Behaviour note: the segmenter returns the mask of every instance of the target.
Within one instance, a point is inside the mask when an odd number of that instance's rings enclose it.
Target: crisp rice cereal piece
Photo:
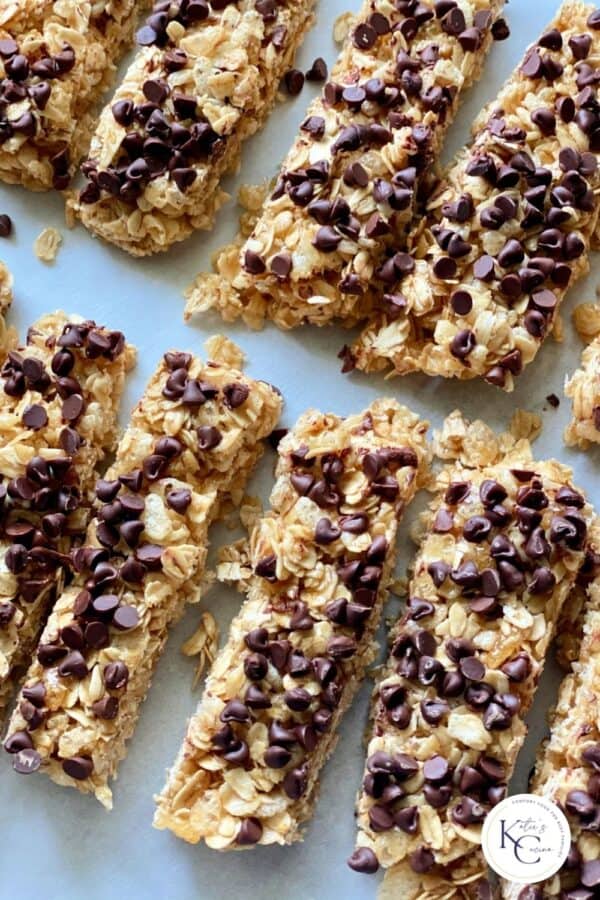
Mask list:
[[[38,236],[34,242],[34,251],[36,256],[41,260],[47,263],[53,262],[57,255],[63,240],[61,233],[56,229],[52,227],[46,227]]]
[[[275,102],[278,86],[313,20],[314,0],[288,0],[266,5],[255,0],[197,5],[188,20],[187,3],[177,0],[165,12],[162,3],[157,1],[152,15],[138,32],[140,49],[111,102],[103,109],[84,168],[89,181],[73,207],[86,228],[137,257],[165,250],[197,229],[211,229],[216,212],[228,197],[219,186],[223,175],[239,166],[242,143],[263,125]],[[147,138],[155,141],[153,157],[146,161]],[[206,15],[198,18],[195,11],[201,6]],[[154,105],[146,114],[147,99]]]
[[[170,628],[189,602],[197,602],[203,581],[209,525],[229,507],[242,501],[245,485],[281,412],[281,395],[267,383],[252,380],[236,369],[215,361],[205,364],[188,353],[168,352],[151,379],[118,446],[115,461],[96,488],[95,514],[88,528],[86,544],[74,555],[76,577],[58,598],[41,637],[15,712],[10,721],[6,746],[19,773],[40,769],[56,782],[92,794],[108,809],[113,803],[109,785],[125,752]],[[26,701],[32,693],[39,698],[37,708],[44,711],[30,720]]]
[[[43,317],[30,327],[26,344],[10,352],[0,372],[0,426],[3,441],[0,450],[0,486],[2,490],[2,535],[0,554],[0,719],[17,679],[27,665],[50,606],[63,583],[68,554],[84,538],[89,499],[97,474],[97,466],[116,444],[118,409],[126,374],[134,364],[135,352],[118,331],[109,331],[79,317],[59,312]]]
[[[565,443],[570,446],[577,445],[584,449],[588,448],[592,443],[600,443],[600,335],[583,350],[580,368],[575,371],[572,376],[566,378],[565,387],[565,395],[572,400],[572,417],[565,430],[564,437]]]
[[[445,11],[432,0],[421,2],[418,16],[389,0],[365,0],[321,96],[312,103],[250,238],[225,247],[216,262],[217,274],[200,275],[187,292],[186,316],[215,306],[227,321],[241,316],[250,327],[260,327],[266,316],[285,329],[307,322],[323,325],[339,317],[348,326],[364,318],[372,301],[368,287],[380,271],[389,274],[388,248],[403,246],[414,211],[414,199],[422,190],[465,89],[479,77],[504,0],[461,0],[460,7]]]
[[[562,606],[574,588],[578,572],[586,558],[586,537],[594,513],[582,494],[572,487],[571,470],[554,461],[534,462],[528,442],[511,435],[512,449],[507,457],[481,465],[476,452],[468,463],[457,462],[440,476],[440,492],[429,508],[428,527],[413,566],[405,613],[392,629],[390,657],[380,673],[373,700],[373,728],[358,806],[358,847],[348,863],[357,871],[374,872],[380,866],[392,870],[389,883],[412,885],[402,891],[403,900],[432,900],[444,897],[487,896],[470,892],[488,890],[484,864],[479,849],[481,825],[488,810],[503,798],[526,732],[524,719],[530,707]],[[471,426],[464,421],[465,439]]]
[[[535,885],[502,883],[502,896],[507,900],[551,900],[555,898],[592,898],[596,896],[600,875],[600,838],[598,826],[600,818],[600,525],[596,520],[590,534],[590,546],[594,559],[586,574],[588,580],[587,601],[581,615],[581,643],[570,672],[562,682],[557,704],[551,716],[549,740],[540,747],[530,790],[558,804],[568,817],[571,834],[571,849],[566,863],[552,879]]]
[[[0,147],[0,179],[10,183],[20,183],[32,190],[65,189],[88,145],[94,116],[94,105],[113,79],[116,64],[132,42],[135,15],[146,5],[132,0],[118,0],[39,2],[32,0],[17,0],[4,6],[0,19],[0,38],[4,43],[5,51],[0,58],[0,83],[4,100],[0,125],[2,140]]]
[[[271,495],[272,508],[254,526],[248,544],[240,544],[228,554],[227,578],[238,575],[248,595],[231,627],[228,640],[212,667],[201,704],[189,724],[184,742],[157,803],[155,825],[193,843],[203,839],[211,848],[237,849],[258,844],[288,844],[302,838],[301,825],[310,817],[317,796],[320,770],[335,745],[337,727],[375,654],[374,636],[386,591],[392,577],[398,519],[426,475],[430,454],[426,439],[427,424],[393,400],[380,399],[362,413],[345,419],[309,410],[280,442],[276,484]]]
[[[588,250],[598,222],[600,186],[597,98],[600,31],[589,7],[576,0],[567,0],[537,44],[529,48],[520,67],[476,120],[474,143],[462,150],[428,201],[428,213],[412,232],[410,260],[400,251],[401,271],[393,272],[380,291],[379,308],[353,347],[344,354],[345,371],[355,366],[368,372],[392,368],[390,375],[417,371],[459,379],[481,377],[506,390],[513,390],[515,377],[532,361],[552,327],[568,286],[588,270]]]

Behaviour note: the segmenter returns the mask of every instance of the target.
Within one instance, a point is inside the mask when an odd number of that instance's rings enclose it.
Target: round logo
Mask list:
[[[561,868],[569,852],[571,836],[567,819],[557,805],[541,796],[523,793],[508,797],[492,808],[485,819],[482,832],[482,847],[487,863],[502,878],[521,884],[535,884],[550,878]]]

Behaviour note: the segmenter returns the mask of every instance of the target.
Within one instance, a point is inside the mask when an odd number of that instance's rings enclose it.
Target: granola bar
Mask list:
[[[412,253],[391,258],[378,309],[351,351],[345,354],[345,367],[374,371],[392,367],[392,375],[414,371],[462,379],[480,377],[508,391],[513,389],[515,377],[531,362],[551,329],[568,286],[588,269],[588,253],[598,221],[600,186],[600,107],[598,99],[600,40],[600,13],[575,0],[568,0],[498,95],[476,120],[474,143],[463,149],[428,203],[428,212],[411,237]]]
[[[566,382],[564,394],[572,400],[572,418],[565,431],[565,442],[569,445],[578,445],[584,449],[589,447],[590,443],[600,443],[600,337],[596,337],[584,350],[582,354],[581,365]]]
[[[216,275],[201,275],[188,293],[187,315],[215,305],[227,320],[241,316],[252,326],[260,325],[266,316],[285,329],[307,322],[323,325],[338,317],[349,326],[364,317],[368,306],[368,288],[391,246],[402,245],[414,212],[415,200],[453,118],[463,91],[479,76],[493,35],[506,36],[506,25],[498,19],[505,0],[465,0],[459,4],[445,0],[365,0],[321,98],[313,102],[248,241],[225,248],[218,259]]]
[[[288,844],[301,838],[300,825],[309,818],[317,796],[319,771],[335,745],[337,727],[374,655],[373,637],[392,571],[397,522],[425,474],[429,456],[425,422],[393,400],[380,399],[362,413],[345,419],[309,410],[279,445],[278,478],[271,496],[272,508],[252,529],[247,553],[240,557],[240,576],[245,579],[247,598],[231,626],[228,641],[212,667],[199,709],[189,722],[187,734],[158,802],[154,825],[193,843],[203,839],[210,848],[225,850],[264,844]]]
[[[414,563],[406,611],[392,631],[390,655],[374,694],[373,727],[358,808],[358,848],[348,862],[356,871],[375,872],[379,865],[389,870],[388,880],[405,900],[432,900],[449,896],[452,884],[458,897],[489,889],[479,848],[481,825],[488,810],[502,799],[527,729],[523,720],[531,704],[561,608],[572,588],[585,556],[586,538],[593,512],[582,494],[571,485],[571,470],[555,461],[534,462],[527,440],[499,448],[495,460],[476,453],[477,433],[486,436],[479,423],[467,428],[460,460],[444,470],[439,480],[440,493],[423,519],[424,535]]]
[[[89,496],[95,482],[97,465],[116,444],[117,414],[126,372],[134,365],[135,353],[119,331],[109,331],[79,317],[59,312],[43,317],[29,329],[26,345],[10,350],[0,371],[0,426],[2,434],[0,464],[0,719],[17,679],[28,662],[50,607],[64,580],[64,569],[74,542],[85,534]]]
[[[0,261],[0,360],[3,361],[5,353],[14,342],[14,335],[13,330],[6,325],[5,316],[11,306],[13,297],[12,292],[12,277],[5,264]]]
[[[243,141],[261,127],[273,106],[280,81],[312,21],[313,0],[238,0],[232,3],[228,0],[178,0],[167,7],[159,0],[137,37],[141,48],[110,104],[104,109],[92,141],[89,156],[83,168],[88,181],[74,208],[82,223],[93,232],[137,257],[165,250],[197,229],[209,229],[226,196],[219,186],[224,174],[238,165]]]
[[[551,717],[550,739],[540,748],[531,787],[533,793],[541,794],[559,805],[569,820],[572,842],[566,862],[553,878],[545,882],[527,886],[504,882],[502,894],[506,900],[548,900],[559,897],[563,900],[592,900],[597,897],[600,884],[600,580],[600,524],[596,521],[590,533],[590,540],[595,558],[595,576],[589,585],[586,608],[583,617],[583,634],[578,656],[561,686],[557,705]]]
[[[16,772],[27,773],[40,769],[56,782],[92,794],[107,808],[112,808],[112,794],[108,783],[123,756],[172,624],[182,613],[186,603],[199,599],[211,522],[233,503],[239,503],[247,479],[263,451],[263,439],[273,430],[281,409],[281,396],[271,385],[245,377],[238,369],[216,360],[205,363],[187,353],[168,352],[151,379],[118,446],[115,462],[96,486],[95,514],[88,529],[86,545],[74,554],[76,578],[57,600],[41,638],[8,730],[6,749],[13,754]]]
[[[0,16],[0,179],[10,183],[19,183],[32,190],[63,189],[67,187],[75,166],[84,154],[89,142],[94,105],[113,78],[117,61],[132,42],[136,15],[144,4],[131,0],[115,0],[95,2],[17,0],[4,4]]]

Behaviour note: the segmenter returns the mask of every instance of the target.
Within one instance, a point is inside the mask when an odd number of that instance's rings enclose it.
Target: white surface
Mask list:
[[[354,874],[344,864],[354,843],[353,805],[363,766],[362,736],[366,719],[368,691],[365,687],[346,719],[336,753],[323,775],[321,799],[303,845],[224,855],[184,843],[151,827],[154,794],[162,787],[165,768],[172,763],[183,734],[187,716],[195,709],[199,694],[191,690],[194,663],[180,655],[181,642],[194,631],[199,613],[193,608],[172,635],[114,790],[115,810],[109,815],[92,799],[58,787],[43,777],[22,778],[13,773],[9,758],[0,756],[0,897],[24,900],[95,900],[163,898],[182,900],[223,900],[251,896],[267,900],[330,900],[341,895],[360,900],[375,897],[377,878]],[[91,238],[83,228],[65,231],[61,198],[1,186],[0,211],[9,213],[15,222],[15,237],[0,243],[0,254],[15,275],[15,304],[9,318],[22,334],[37,316],[60,307],[123,330],[139,348],[139,366],[129,382],[122,413],[123,422],[162,353],[171,346],[202,352],[202,342],[211,334],[223,330],[246,350],[250,373],[279,385],[287,401],[282,424],[289,425],[310,405],[344,414],[360,410],[378,395],[391,393],[439,426],[443,416],[459,405],[467,415],[485,417],[491,426],[504,429],[517,405],[543,413],[544,431],[537,444],[538,456],[555,455],[574,466],[578,483],[600,504],[598,449],[587,454],[567,451],[560,437],[569,412],[565,400],[556,412],[544,400],[551,391],[562,397],[563,375],[577,366],[581,345],[569,321],[575,304],[592,298],[600,269],[595,259],[592,274],[572,291],[563,311],[566,325],[564,344],[549,342],[509,396],[487,385],[448,383],[416,376],[390,382],[359,375],[341,376],[336,353],[348,337],[341,329],[248,332],[242,325],[226,326],[214,316],[187,328],[182,321],[182,291],[198,271],[208,268],[211,251],[234,236],[236,221],[235,203],[223,210],[212,234],[200,233],[165,256],[137,261]],[[494,46],[481,84],[469,94],[448,141],[446,159],[467,139],[472,118],[517,64],[527,43],[536,38],[558,5],[552,0],[513,0],[508,11],[512,38]],[[234,195],[238,182],[256,182],[271,176],[293,138],[308,102],[318,89],[308,84],[299,97],[278,107],[265,130],[245,147],[241,176],[227,185]],[[359,0],[320,0],[317,23],[300,53],[298,65],[305,70],[317,54],[332,63],[337,53],[331,37],[333,20],[347,5],[359,7]],[[545,678],[538,694],[535,719],[512,790],[522,790],[554,696],[555,678]],[[64,244],[53,267],[36,260],[32,248],[36,235],[49,224],[64,231]],[[240,600],[233,590],[214,590],[205,601],[225,629]],[[269,496],[273,455],[269,454],[250,490]],[[402,525],[400,566],[404,569],[412,550],[407,529],[418,510],[414,505]],[[213,547],[229,536],[215,529]]]

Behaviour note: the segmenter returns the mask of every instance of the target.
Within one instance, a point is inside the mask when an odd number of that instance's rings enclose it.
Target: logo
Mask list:
[[[482,833],[482,847],[487,863],[501,877],[520,884],[535,884],[552,877],[562,866],[568,855],[571,839],[570,829],[566,818],[558,806],[543,797],[532,794],[518,794],[504,799],[489,812],[484,822]]]

